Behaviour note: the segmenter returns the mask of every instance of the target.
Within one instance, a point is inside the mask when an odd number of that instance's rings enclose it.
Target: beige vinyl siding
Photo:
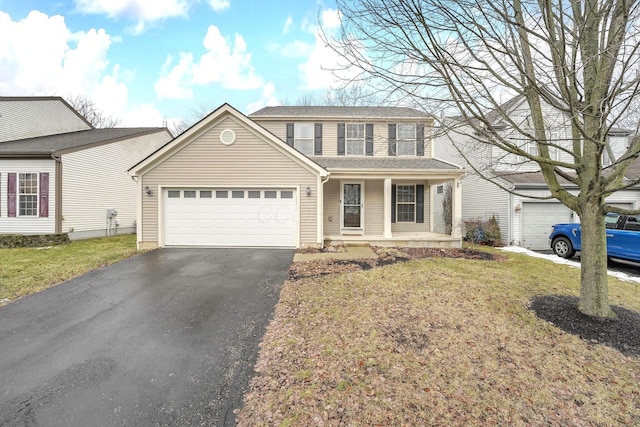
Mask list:
[[[323,127],[323,156],[337,156],[337,133],[338,123],[373,123],[374,127],[374,156],[383,157],[388,156],[388,124],[393,122],[374,120],[327,120],[315,121],[310,119],[274,121],[268,120],[261,120],[255,117],[255,121],[284,141],[286,141],[286,123],[322,123]],[[424,157],[431,157],[431,136],[432,132],[431,127],[425,124],[425,138],[424,145],[425,148]],[[400,121],[400,123],[410,123],[406,121]]]
[[[341,217],[341,201],[340,203],[341,195],[341,185],[340,180],[330,180],[324,184],[324,211],[323,215],[324,221],[324,235],[340,235]]]
[[[245,188],[266,187],[299,187],[300,211],[300,244],[317,244],[317,175],[301,165],[251,131],[231,116],[227,116],[219,122],[194,139],[143,175],[142,187],[149,186],[153,191],[153,197],[142,194],[142,219],[143,223],[142,238],[143,242],[158,242],[159,235],[158,200],[162,195],[157,193],[160,187],[189,186],[204,188],[227,187]],[[220,132],[225,129],[232,129],[237,136],[234,145],[226,146],[220,142]],[[311,190],[311,196],[307,196],[305,190],[308,185]]]
[[[0,142],[4,141],[28,138],[84,130],[91,128],[73,111],[68,108],[64,103],[57,99],[45,100],[0,100]]]
[[[63,186],[62,197],[62,232],[74,232],[79,237],[89,237],[93,235],[106,235],[106,209],[116,208],[118,214],[115,219],[119,222],[118,232],[130,233],[134,231],[136,217],[136,197],[137,185],[127,172],[131,166],[147,156],[171,139],[170,135],[165,131],[124,140],[62,155],[62,182]]]
[[[365,235],[380,236],[384,235],[384,180],[367,180],[365,183],[365,195],[364,200],[365,204],[364,208],[365,220]]]
[[[5,234],[51,234],[55,232],[55,226],[56,196],[55,191],[56,187],[55,162],[53,159],[35,159],[31,160],[25,159],[0,159],[0,233]],[[49,216],[45,218],[35,217],[8,217],[7,203],[8,185],[8,173],[44,173],[49,173]],[[16,200],[16,207],[18,210],[18,200]]]
[[[393,181],[393,185],[401,185],[405,184],[410,185],[424,185],[424,208],[423,212],[424,218],[424,223],[408,222],[397,222],[391,224],[391,232],[430,232],[430,191],[428,182],[424,181]]]

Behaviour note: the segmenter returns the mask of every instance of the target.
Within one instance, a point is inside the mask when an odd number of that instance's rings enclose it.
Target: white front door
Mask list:
[[[362,231],[364,227],[364,194],[363,192],[364,186],[362,182],[355,183],[351,182],[344,182],[342,185],[342,229],[346,231]]]

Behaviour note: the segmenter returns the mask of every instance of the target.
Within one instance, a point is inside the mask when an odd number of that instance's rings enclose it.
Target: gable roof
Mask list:
[[[77,151],[98,145],[111,143],[127,139],[146,135],[158,132],[169,132],[166,128],[149,127],[147,128],[117,128],[95,129],[16,140],[10,141],[0,142],[0,157],[46,157],[63,152],[68,152]]]
[[[257,119],[308,118],[327,118],[336,119],[340,118],[345,119],[361,118],[376,119],[409,119],[413,120],[418,119],[428,120],[432,117],[421,111],[412,108],[404,107],[359,107],[337,106],[273,106],[269,107],[265,107],[249,115],[250,118]]]
[[[259,134],[266,142],[306,168],[315,172],[320,176],[328,176],[328,172],[318,164],[303,154],[288,145],[283,141],[267,130],[237,110],[228,103],[224,103],[205,117],[196,123],[184,132],[158,149],[129,169],[130,175],[135,176],[143,173],[151,167],[167,158],[177,149],[208,130],[211,125],[226,115],[230,115],[238,120],[247,128]]]

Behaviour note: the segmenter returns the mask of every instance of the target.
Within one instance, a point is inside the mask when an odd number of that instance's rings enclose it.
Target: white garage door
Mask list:
[[[296,247],[296,212],[297,206],[296,191],[291,189],[166,189],[164,193],[164,244],[170,246],[243,246]]]
[[[524,202],[522,205],[522,232],[523,246],[535,250],[539,250],[550,249],[548,242],[548,237],[551,231],[551,225],[558,223],[569,223],[573,222],[570,209],[560,203],[546,202],[548,203],[536,202]]]

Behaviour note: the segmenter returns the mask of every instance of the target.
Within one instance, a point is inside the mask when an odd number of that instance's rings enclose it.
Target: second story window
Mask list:
[[[417,141],[416,125],[412,124],[397,124],[397,133],[396,148],[398,156],[407,155],[416,156],[416,139]]]
[[[296,123],[294,129],[294,148],[306,155],[314,155],[314,123]]]
[[[346,124],[346,136],[345,140],[346,148],[346,155],[365,155],[365,124]]]
[[[388,124],[388,156],[425,156],[425,151],[424,141],[425,137],[425,128],[424,124]]]

